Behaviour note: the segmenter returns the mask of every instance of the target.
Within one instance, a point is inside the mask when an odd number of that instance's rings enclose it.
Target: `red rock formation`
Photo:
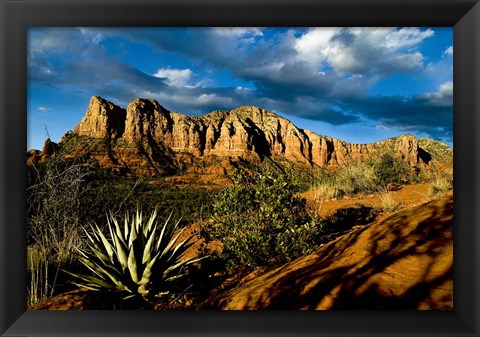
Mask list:
[[[215,111],[201,117],[191,117],[169,111],[152,99],[135,99],[125,110],[99,97],[92,97],[85,116],[75,128],[75,134],[97,138],[122,139],[129,144],[146,144],[153,149],[158,146],[167,147],[177,154],[186,153],[203,158],[213,155],[221,157],[240,158],[251,160],[260,160],[265,157],[279,157],[291,161],[317,165],[324,168],[333,168],[373,158],[387,152],[392,152],[401,157],[412,166],[425,165],[419,155],[419,147],[417,139],[411,135],[406,135],[371,144],[353,144],[329,137],[321,136],[310,131],[297,128],[293,123],[269,111],[251,106],[240,107],[230,111]]]
[[[80,123],[75,127],[74,131],[80,135],[84,135],[96,138],[106,138],[113,139],[121,137],[124,131],[125,125],[125,110],[108,101],[94,95],[91,99],[85,115]]]

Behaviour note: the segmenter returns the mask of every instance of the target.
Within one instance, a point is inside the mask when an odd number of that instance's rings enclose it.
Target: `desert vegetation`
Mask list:
[[[29,278],[28,301],[29,305],[52,296],[56,287],[62,282],[59,277],[62,267],[73,262],[75,247],[81,248],[83,244],[83,233],[82,210],[84,210],[81,199],[89,188],[86,178],[94,172],[91,163],[72,160],[67,162],[57,157],[53,157],[42,166],[30,166],[28,172],[28,181],[27,196],[28,200],[27,227],[28,248],[27,252],[28,272]]]
[[[216,191],[209,191],[204,188],[178,188],[154,179],[146,180],[140,177],[129,178],[116,175],[101,169],[91,161],[75,158],[67,159],[59,152],[42,163],[29,166],[27,195],[28,199],[27,233],[28,239],[27,259],[28,283],[28,303],[30,307],[59,293],[72,289],[72,275],[93,267],[87,261],[97,253],[101,255],[111,245],[115,246],[115,252],[119,252],[116,243],[102,241],[103,249],[95,239],[102,238],[101,232],[107,231],[103,237],[113,241],[111,225],[127,213],[134,214],[140,207],[143,212],[156,214],[153,218],[175,221],[175,226],[166,226],[162,233],[167,244],[173,240],[172,230],[185,225],[202,216],[209,216],[211,207],[210,197]],[[82,286],[89,288],[86,278],[93,282],[96,277],[98,282],[104,285],[103,290],[109,289],[111,284],[107,286],[106,281],[90,269],[93,275],[84,276]],[[155,242],[159,244],[160,229],[153,232],[145,231]],[[131,221],[137,231],[143,223],[138,215]],[[176,245],[175,255],[184,251],[186,243]],[[120,255],[110,257],[117,263]],[[106,270],[111,272],[114,261]],[[135,255],[139,248],[135,245]],[[167,247],[158,245],[158,249]],[[116,280],[108,279],[115,284]]]
[[[311,190],[314,191],[316,200],[325,199],[330,199],[354,196],[360,194],[370,194],[383,192],[387,190],[387,185],[392,183],[399,184],[405,184],[413,182],[420,182],[422,178],[418,176],[414,169],[410,167],[400,158],[390,153],[386,153],[377,159],[363,162],[347,166],[331,172],[320,169],[316,171],[312,178]]]
[[[89,274],[82,274],[66,271],[75,278],[75,284],[83,288],[98,291],[106,291],[113,290],[123,299],[128,299],[134,297],[140,297],[144,300],[153,304],[172,294],[176,281],[187,275],[189,265],[201,260],[201,258],[186,257],[182,256],[192,244],[193,235],[180,240],[183,230],[176,232],[178,223],[171,225],[169,217],[162,226],[158,222],[155,210],[146,221],[139,210],[129,218],[127,214],[120,225],[120,220],[111,214],[107,218],[108,232],[104,232],[98,225],[85,230],[85,235],[88,239],[87,249],[76,249],[79,260],[90,272]]]
[[[48,139],[42,151],[28,151],[27,234],[28,307],[33,308],[49,308],[49,302],[66,295],[69,309],[77,305],[68,296],[89,296],[80,307],[95,309],[198,309],[263,272],[311,258],[331,243],[341,240],[402,211],[452,194],[453,178],[451,149],[430,140],[417,141],[413,135],[407,135],[372,144],[350,144],[295,128],[290,122],[268,111],[252,107],[245,107],[197,118],[174,116],[194,125],[186,130],[184,124],[172,124],[171,114],[153,101],[136,100],[126,113],[131,125],[123,129],[124,120],[115,121],[118,111],[102,99],[93,97],[85,118],[72,132],[67,132],[57,145]],[[102,128],[105,111],[117,129]],[[136,121],[135,109],[157,117]],[[147,124],[156,119],[170,127],[153,132],[157,125]],[[340,251],[326,255],[325,259],[333,259]],[[278,133],[271,133],[271,125],[279,126]],[[217,132],[196,134],[210,128]],[[174,151],[170,146],[184,144]],[[421,142],[429,152],[419,147]],[[135,123],[144,127],[133,128]]]
[[[216,196],[213,206],[213,214],[210,227],[206,232],[207,236],[222,241],[223,245],[222,257],[228,270],[242,265],[250,269],[261,266],[282,264],[295,258],[313,252],[318,246],[323,229],[321,220],[317,215],[308,213],[305,201],[294,195],[296,184],[294,176],[289,172],[271,169],[262,171],[255,171],[249,174],[245,172],[235,171],[232,177],[232,185],[224,189]]]
[[[452,187],[452,176],[449,170],[434,170],[418,174],[399,159],[388,153],[375,160],[349,166],[330,172],[320,169],[307,171],[294,166],[266,161],[259,165],[240,165],[229,175],[230,183],[223,188],[183,187],[170,184],[161,178],[123,177],[99,168],[94,162],[77,158],[66,158],[58,153],[41,164],[29,166],[28,205],[28,305],[32,307],[36,304],[64,291],[74,289],[73,284],[85,289],[115,294],[116,300],[122,301],[133,297],[149,308],[164,308],[179,307],[178,296],[189,289],[198,292],[192,280],[204,286],[214,273],[223,275],[218,282],[237,273],[244,275],[259,268],[278,266],[316,251],[320,246],[357,226],[371,222],[381,212],[394,212],[402,206],[389,189],[389,184],[426,183],[429,197],[439,197]],[[323,200],[338,200],[367,194],[379,196],[381,203],[377,209],[364,206],[340,209],[327,217],[319,215]],[[207,257],[215,267],[203,274],[203,279],[188,277],[189,265]],[[219,243],[221,248],[207,253],[204,245],[189,257],[182,256],[196,240]],[[312,192],[317,209],[308,207],[302,192]],[[200,224],[199,230],[184,237],[181,230],[193,224]],[[174,282],[183,278],[188,281]],[[143,214],[152,214],[148,219]]]

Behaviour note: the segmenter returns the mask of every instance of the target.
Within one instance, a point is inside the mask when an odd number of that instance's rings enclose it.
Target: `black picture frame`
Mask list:
[[[390,1],[368,0],[347,1],[265,0],[230,1],[212,0],[143,1],[125,0],[112,1],[0,0],[1,45],[0,184],[0,332],[2,336],[315,336],[402,336],[479,336],[479,208],[479,165],[480,25],[480,6],[478,1],[468,0],[398,0]],[[445,26],[454,27],[454,311],[415,311],[254,311],[229,312],[211,311],[169,311],[165,312],[143,311],[26,311],[26,122],[27,101],[26,92],[26,40],[28,27],[36,26],[312,26]]]

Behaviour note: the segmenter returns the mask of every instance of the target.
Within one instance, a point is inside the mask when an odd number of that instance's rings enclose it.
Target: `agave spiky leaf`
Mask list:
[[[190,242],[190,238],[188,238],[177,244],[173,249],[172,247],[170,256],[167,261],[175,260],[185,252],[189,247],[193,245],[193,243],[188,243]]]
[[[85,233],[90,242],[88,245],[91,250],[95,252],[95,253],[99,258],[101,260],[106,262],[103,263],[108,263],[108,261],[111,261],[111,257],[108,254],[108,253],[103,246],[98,244],[98,241],[95,241],[89,234],[85,229]],[[86,256],[83,252],[79,251],[79,253],[85,256],[86,258]]]
[[[69,274],[85,282],[85,284],[90,286],[90,288],[101,288],[110,289],[114,287],[112,284],[98,277],[86,275],[82,275],[74,273],[69,272]]]
[[[136,295],[140,295],[144,297],[150,296],[153,290],[157,291],[155,297],[162,296],[170,292],[168,284],[177,280],[186,275],[186,266],[201,260],[203,258],[182,258],[183,254],[193,245],[191,236],[179,242],[184,230],[175,232],[180,220],[172,226],[170,222],[173,211],[163,225],[159,225],[156,221],[157,211],[153,212],[146,222],[141,212],[137,211],[131,218],[125,214],[123,228],[111,212],[107,216],[107,229],[108,236],[96,225],[90,227],[91,232],[86,232],[88,240],[88,251],[79,251],[79,261],[95,276],[67,272],[76,278],[75,284],[94,290],[115,290],[130,293],[129,297]]]
[[[161,257],[166,256],[173,252],[172,250],[180,236],[183,234],[184,229],[183,229],[172,239],[171,239],[163,250]]]
[[[113,223],[115,227],[115,233],[116,233],[115,237],[116,237],[125,245],[126,245],[126,241],[123,235],[122,231],[118,222],[116,218],[112,215],[109,217],[111,218]],[[113,238],[113,233],[112,236]]]
[[[141,280],[140,280],[138,284],[143,285],[141,286],[148,284],[146,283],[150,282],[152,274],[152,269],[156,262],[159,256],[159,253],[157,253],[157,254],[152,260],[148,262],[144,269]]]
[[[141,219],[139,219],[139,217],[138,212],[136,217],[132,219],[131,226],[128,239],[128,247],[130,248],[133,243],[133,241],[137,239],[138,230],[137,227],[137,221],[141,221]]]
[[[117,259],[120,264],[122,271],[125,271],[128,266],[128,253],[127,255],[128,250],[127,246],[121,241],[119,237],[115,236],[114,236],[112,242],[113,240],[116,244],[116,255]]]
[[[127,238],[128,236],[129,230],[128,213],[126,213],[124,217],[124,238]]]
[[[151,215],[147,223],[144,228],[143,232],[145,236],[148,236],[148,233],[152,230],[156,228],[156,226],[153,226],[155,219],[157,215],[157,210],[155,209],[153,213]]]
[[[173,213],[173,210],[165,222],[164,226],[162,228],[159,239],[158,239],[156,247],[156,251],[160,251],[163,250],[163,244],[164,246],[166,241],[168,244],[168,240],[164,239],[167,235],[168,237],[170,236],[169,234],[174,232],[174,229],[172,229],[167,233],[166,234],[167,224],[169,223]]]
[[[142,264],[144,264],[151,260],[153,252],[154,253],[155,252],[154,247],[154,241],[156,237],[156,228],[155,226],[150,234],[150,236],[145,245],[145,246],[142,258]]]
[[[110,243],[106,238],[102,231],[99,228],[97,224],[96,227],[96,232],[95,232],[101,240],[101,242],[103,245],[103,246],[107,252],[109,257],[111,258],[113,255],[113,249]]]

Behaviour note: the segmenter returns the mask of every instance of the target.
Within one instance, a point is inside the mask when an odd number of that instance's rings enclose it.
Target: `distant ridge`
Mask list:
[[[184,161],[188,157],[189,162],[216,157],[259,162],[267,157],[331,169],[374,158],[388,152],[395,154],[413,167],[423,168],[436,161],[445,162],[450,161],[454,153],[446,144],[423,138],[419,141],[414,135],[405,135],[370,144],[354,144],[298,128],[288,120],[264,109],[252,106],[242,106],[230,111],[222,110],[214,111],[202,116],[191,117],[175,112],[170,112],[153,99],[135,99],[125,109],[97,96],[93,96],[84,116],[79,124],[62,138],[60,145],[73,137],[86,137],[97,143],[94,147],[90,146],[88,151],[76,145],[76,154],[90,154],[105,166],[126,167],[142,174],[151,174],[161,173],[168,166],[179,160]],[[107,154],[103,148],[106,140],[109,145]],[[30,156],[42,155],[37,152]]]

